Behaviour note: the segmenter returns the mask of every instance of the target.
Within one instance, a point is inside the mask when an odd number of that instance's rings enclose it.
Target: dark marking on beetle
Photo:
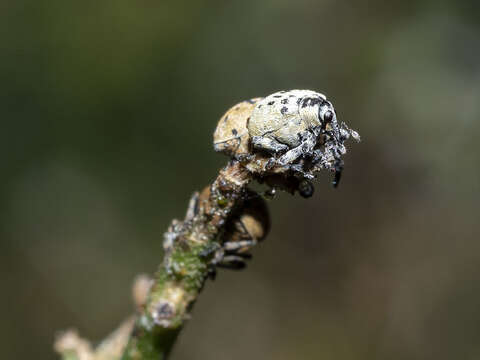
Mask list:
[[[281,111],[282,114],[285,114],[288,110],[288,108],[286,107],[282,107],[280,111]]]
[[[291,98],[296,96],[292,94],[288,96]]]
[[[252,99],[250,99],[245,101],[248,103],[253,104],[256,102]]]
[[[239,132],[235,129],[232,129],[232,133],[235,137],[238,133]]]
[[[288,104],[288,98],[285,98],[281,100],[281,104]]]
[[[280,95],[275,95],[272,97],[277,98],[283,97]]]
[[[229,115],[225,116],[224,120],[225,124],[228,120],[229,116],[227,116]]]
[[[302,103],[303,98],[298,98],[296,103],[298,104],[296,105],[300,105],[301,101]]]
[[[260,104],[259,103],[258,108],[260,108],[264,105]]]
[[[324,101],[323,99],[319,98],[306,98],[302,105],[302,108],[304,108],[308,106],[313,106],[318,104],[322,104]]]
[[[272,101],[267,104],[268,105],[272,105],[276,102],[274,101]]]

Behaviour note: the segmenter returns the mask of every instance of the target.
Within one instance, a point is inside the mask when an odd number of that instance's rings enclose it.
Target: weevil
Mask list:
[[[338,184],[343,166],[341,158],[346,152],[344,141],[351,137],[359,141],[358,133],[348,128],[345,123],[338,123],[337,114],[333,105],[323,94],[310,90],[292,90],[277,92],[264,98],[257,98],[242,102],[231,108],[220,120],[214,135],[214,146],[216,151],[220,151],[239,161],[243,161],[247,169],[263,175],[267,172],[272,173],[284,173],[310,179],[314,177],[313,173],[321,169],[326,169],[336,172],[334,184]]]

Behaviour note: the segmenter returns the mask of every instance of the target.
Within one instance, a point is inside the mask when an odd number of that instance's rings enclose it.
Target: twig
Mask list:
[[[224,226],[229,215],[244,199],[246,186],[251,179],[250,174],[237,163],[231,163],[221,171],[219,175],[210,188],[210,196],[197,204],[190,205],[199,208],[195,211],[190,208],[187,217],[184,222],[174,221],[165,236],[166,251],[163,263],[155,275],[155,282],[148,297],[144,310],[138,318],[131,338],[127,346],[123,359],[163,359],[167,357],[179,332],[186,321],[190,316],[190,312],[195,301],[211,271],[210,263],[217,250],[221,247],[219,234]]]

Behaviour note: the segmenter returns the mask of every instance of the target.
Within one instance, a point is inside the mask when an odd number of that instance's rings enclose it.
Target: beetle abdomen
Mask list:
[[[213,136],[214,138],[214,147],[215,151],[222,152],[230,156],[243,155],[248,154],[248,143],[249,135],[247,125],[253,110],[257,103],[263,98],[255,98],[250,100],[244,101],[235,105],[224,114],[219,121]]]

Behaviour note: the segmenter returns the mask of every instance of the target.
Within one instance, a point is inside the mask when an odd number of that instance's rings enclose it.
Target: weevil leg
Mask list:
[[[285,165],[290,164],[302,156],[303,152],[302,148],[302,144],[288,151],[277,160],[278,165]]]
[[[250,253],[246,252],[226,252],[225,258],[227,256],[236,256],[242,258],[244,260],[249,260],[253,257]]]
[[[185,218],[185,221],[189,221],[193,219],[198,213],[198,204],[199,194],[198,192],[194,192],[191,198],[190,198]]]
[[[209,258],[213,256],[214,260],[214,261],[219,258],[223,257],[223,249],[218,246],[220,245],[216,244],[210,244],[198,254],[201,258],[205,259]]]
[[[264,136],[253,136],[251,142],[252,140],[252,144],[256,149],[265,150],[274,154],[277,154],[285,151],[288,150],[288,146],[268,137]]]
[[[239,270],[244,268],[246,267],[246,263],[244,257],[236,255],[227,255],[229,256],[224,256],[222,260],[217,264],[218,267],[235,270]]]
[[[297,160],[299,157],[312,156],[314,148],[316,144],[316,138],[315,134],[309,131],[303,131],[299,136],[302,142],[298,146],[288,151],[277,160],[280,165],[285,165],[290,164]]]
[[[317,163],[321,161],[324,156],[324,151],[323,151],[319,149],[313,151],[313,157],[312,161],[315,163]]]
[[[333,187],[338,187],[341,177],[343,169],[343,165],[341,162],[337,162],[334,166],[335,172],[334,176],[334,180],[332,182]]]
[[[288,167],[296,173],[299,173],[303,175],[305,179],[313,179],[315,176],[312,174],[304,170],[304,166],[305,165],[297,163],[299,164],[292,164]]]
[[[230,252],[244,252],[240,250],[246,249],[243,251],[246,251],[252,247],[256,245],[257,245],[258,241],[254,239],[249,239],[251,240],[233,241],[229,242],[225,242],[223,245],[224,250]]]
[[[324,169],[332,169],[332,164],[335,160],[335,158],[331,150],[331,149],[326,148],[328,149],[316,150],[314,151],[313,162],[314,163]]]

